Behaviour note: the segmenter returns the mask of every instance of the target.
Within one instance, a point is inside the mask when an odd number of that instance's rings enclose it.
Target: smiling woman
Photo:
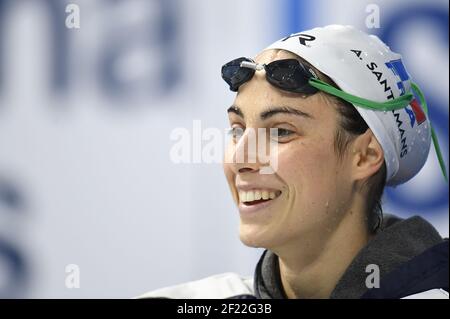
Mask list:
[[[233,106],[227,110],[233,137],[227,146],[223,168],[240,217],[240,239],[247,246],[265,248],[252,279],[245,279],[235,274],[226,274],[148,293],[141,297],[213,298],[404,298],[409,296],[448,298],[448,244],[428,222],[417,216],[404,220],[388,214],[383,220],[380,201],[385,185],[398,185],[411,179],[423,166],[427,158],[433,132],[426,114],[426,101],[416,101],[411,90],[420,91],[411,81],[401,61],[401,56],[393,52],[376,37],[368,35],[348,26],[327,26],[292,35],[276,42],[252,59],[240,58],[225,64],[221,76],[237,94]],[[276,167],[271,174],[262,174],[262,160],[249,161],[253,139],[251,132],[258,131],[257,139],[267,143],[276,141]],[[370,69],[375,63],[385,82],[381,85]],[[411,116],[426,117],[414,126],[406,126]],[[261,130],[274,130],[277,135],[259,136]],[[236,160],[239,154],[244,154],[244,160]],[[411,141],[405,153],[403,146]]]

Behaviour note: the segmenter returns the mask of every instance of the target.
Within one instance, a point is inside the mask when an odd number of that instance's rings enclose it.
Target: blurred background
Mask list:
[[[253,0],[204,1],[200,0],[0,0],[0,298],[129,298],[157,288],[197,279],[221,272],[236,272],[250,277],[262,250],[244,247],[238,239],[238,215],[231,198],[220,164],[174,164],[168,155],[173,144],[169,135],[175,127],[183,127],[192,131],[193,119],[201,119],[202,129],[213,127],[224,129],[228,126],[226,112],[234,97],[220,78],[220,66],[238,56],[252,56],[282,36],[314,27],[334,23],[355,25],[362,30],[380,36],[393,50],[402,53],[408,71],[424,90],[429,103],[432,122],[437,132],[448,167],[449,72],[448,1],[375,1],[345,0],[341,1]],[[415,179],[396,189],[389,189],[384,198],[385,211],[405,217],[418,214],[432,222],[443,236],[448,236],[448,187],[443,180],[433,148],[427,164]],[[80,10],[80,28],[68,29],[65,24],[67,4],[77,4]],[[365,21],[371,13],[371,3],[379,8],[380,28],[368,28]],[[76,265],[80,275],[79,288],[67,288],[66,280],[72,269],[69,265]]]

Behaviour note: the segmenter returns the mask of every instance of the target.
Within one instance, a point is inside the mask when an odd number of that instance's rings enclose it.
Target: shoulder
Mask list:
[[[403,299],[449,299],[449,293],[446,291],[442,289],[432,289],[427,291],[426,291],[407,296],[402,298]]]
[[[138,299],[147,298],[162,298],[185,299],[221,299],[230,298],[243,295],[253,295],[253,278],[244,277],[234,273],[224,273],[204,278],[200,280],[185,283],[167,287],[151,291],[137,297]]]
[[[402,265],[381,279],[380,288],[367,291],[362,298],[406,298],[411,299],[448,298],[449,278],[449,264],[448,260],[449,250],[449,246],[448,239],[431,247]]]

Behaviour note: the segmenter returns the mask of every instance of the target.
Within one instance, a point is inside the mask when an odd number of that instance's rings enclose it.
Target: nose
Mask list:
[[[232,165],[233,169],[236,174],[251,173],[259,172],[261,168],[262,164],[259,159],[258,152],[258,138],[257,130],[252,128],[247,128],[237,142],[232,144],[233,152],[232,161]]]

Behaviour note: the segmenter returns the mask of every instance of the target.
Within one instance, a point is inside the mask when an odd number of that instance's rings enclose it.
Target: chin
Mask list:
[[[269,234],[268,235],[266,231],[262,230],[260,226],[252,225],[244,225],[241,222],[239,234],[240,240],[243,244],[249,247],[258,248],[267,248],[271,246],[270,243],[271,242]]]

